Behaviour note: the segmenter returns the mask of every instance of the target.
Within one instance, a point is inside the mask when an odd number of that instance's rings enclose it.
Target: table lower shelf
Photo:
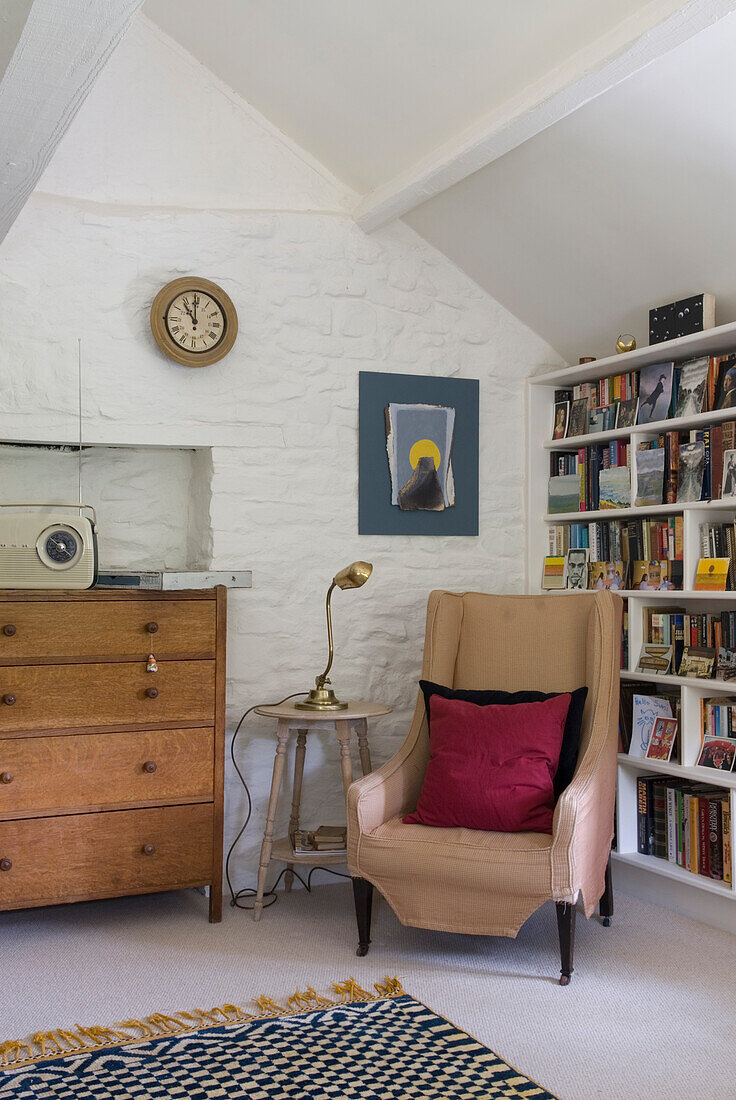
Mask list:
[[[345,851],[339,852],[310,852],[298,853],[294,852],[289,837],[284,837],[274,840],[271,852],[271,860],[297,865],[312,865],[345,864],[347,858]]]

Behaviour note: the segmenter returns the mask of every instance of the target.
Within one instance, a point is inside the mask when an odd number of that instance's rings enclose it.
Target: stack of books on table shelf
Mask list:
[[[314,831],[296,830],[291,837],[292,846],[295,853],[317,853],[346,854],[347,848],[347,831],[345,826],[323,826]]]
[[[730,884],[732,880],[732,872],[729,792],[722,788],[655,775],[637,776],[637,849],[639,853],[668,861],[690,872]]]
[[[591,446],[579,449],[576,453],[553,451],[550,456],[550,473],[548,499],[548,510],[552,514],[575,511],[588,511],[629,507],[631,503],[630,488],[630,471],[628,461],[629,448],[627,442],[613,441],[608,444]]]

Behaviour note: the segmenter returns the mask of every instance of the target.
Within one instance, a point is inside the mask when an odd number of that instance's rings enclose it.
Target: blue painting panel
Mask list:
[[[369,372],[359,372],[359,533],[365,535],[443,535],[474,536],[478,534],[479,434],[479,380]],[[451,461],[455,495],[455,505],[439,511],[405,511],[392,503],[392,486],[386,444],[386,408],[394,404],[444,405],[455,410]]]

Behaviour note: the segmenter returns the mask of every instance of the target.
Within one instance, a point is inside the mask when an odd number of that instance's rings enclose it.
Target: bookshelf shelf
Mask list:
[[[621,852],[613,851],[612,855],[615,860],[640,868],[652,873],[676,880],[685,885],[716,894],[728,899],[734,898],[734,892],[731,885],[707,878],[702,875],[697,875],[677,865],[656,857],[644,855],[637,852]]]
[[[636,496],[638,446],[663,432],[691,430],[736,420],[736,408],[705,413],[560,440],[550,440],[555,390],[635,370],[650,364],[736,352],[736,322],[662,344],[533,377],[528,382],[527,521],[527,592],[541,593],[543,558],[548,555],[550,526],[631,519],[659,519],[670,516],[682,516],[683,573],[685,586],[693,584],[700,551],[700,524],[712,522],[729,522],[736,517],[736,498],[550,514],[548,510],[548,485],[551,451],[571,451],[616,440],[628,442],[632,468],[631,500]],[[701,744],[701,699],[710,696],[736,696],[736,682],[635,673],[644,636],[646,608],[682,607],[693,614],[722,610],[736,611],[736,592],[697,592],[688,587],[679,591],[626,590],[619,593],[627,600],[629,630],[628,667],[622,671],[622,680],[639,680],[679,692],[681,706],[680,757],[685,763],[659,763],[618,754],[617,841],[617,875],[637,893],[656,903],[674,904],[697,918],[736,930],[736,908],[729,904],[736,894],[731,885],[697,875],[669,862],[637,852],[637,776],[656,773],[724,788],[731,797],[731,850],[736,854],[736,774],[696,766]],[[563,590],[555,595],[574,594]]]
[[[625,753],[618,753],[618,759],[620,766],[633,769],[639,774],[644,771],[650,771],[657,774],[666,775],[730,789],[736,789],[736,774],[730,773],[721,773],[715,769],[694,766],[682,765],[675,762],[662,762],[632,757]]]
[[[701,356],[713,356],[733,351],[736,347],[736,322],[734,322],[660,344],[642,347],[623,354],[616,354],[584,364],[567,366],[558,370],[534,376],[529,379],[530,385],[537,387],[561,387],[598,379],[624,372],[636,371],[649,364],[672,361],[676,363]]]
[[[664,675],[652,673],[640,673],[635,671],[621,670],[621,679],[688,688],[697,687],[713,694],[719,694],[736,695],[736,682],[730,683],[724,680],[710,679],[698,679],[694,677],[684,677],[673,675]]]
[[[556,514],[546,513],[543,521],[552,524],[571,522],[586,522],[598,520],[607,520],[654,515],[675,515],[690,512],[703,512],[708,513],[736,511],[736,498],[707,501],[688,502],[643,506],[636,506],[620,509],[609,509],[571,512]],[[731,413],[731,419],[736,419],[736,408]]]

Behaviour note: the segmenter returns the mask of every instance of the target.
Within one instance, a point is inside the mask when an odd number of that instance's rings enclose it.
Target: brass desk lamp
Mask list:
[[[293,704],[299,709],[325,711],[345,710],[349,704],[337,700],[333,690],[324,686],[332,682],[327,678],[333,662],[334,652],[331,613],[331,596],[335,587],[345,590],[359,588],[369,579],[373,568],[372,564],[361,561],[356,561],[341,570],[333,579],[326,596],[326,608],[329,657],[327,665],[323,673],[317,676],[315,681],[316,687],[311,690],[307,699]]]

